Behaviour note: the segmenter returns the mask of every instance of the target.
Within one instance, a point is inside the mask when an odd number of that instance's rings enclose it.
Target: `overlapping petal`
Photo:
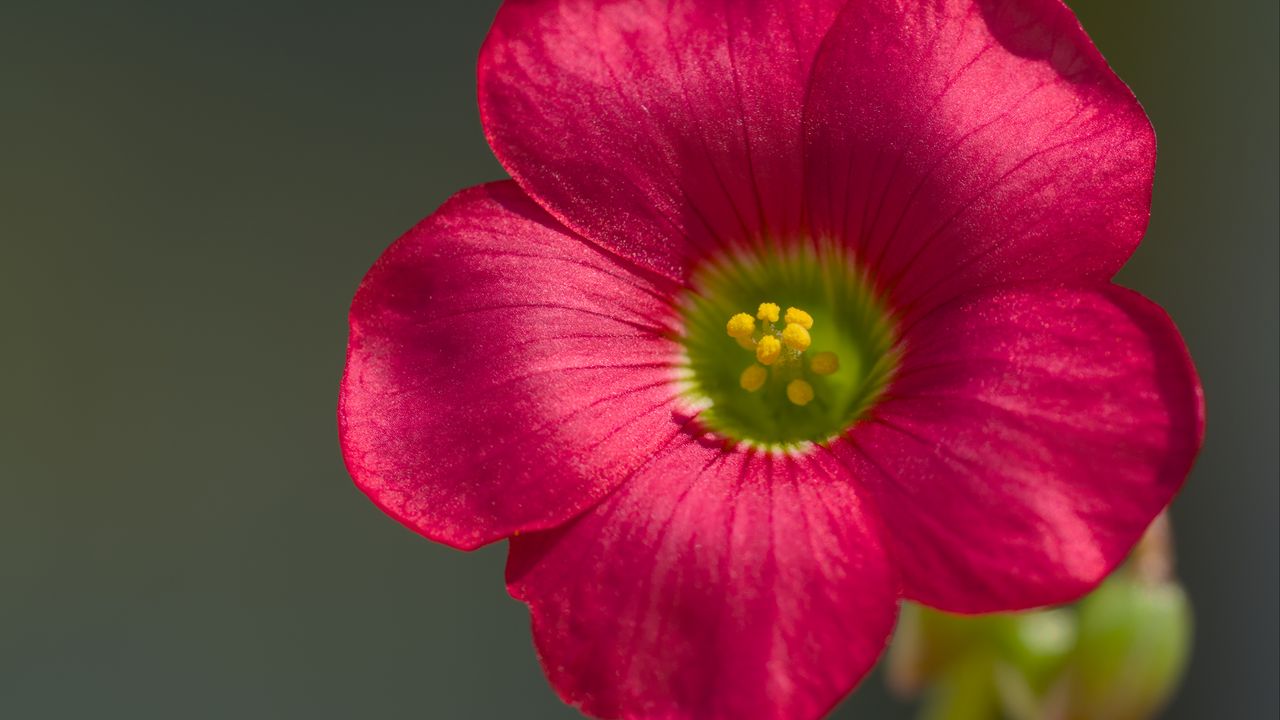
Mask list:
[[[804,187],[801,132],[804,98],[815,53],[843,0],[511,0],[502,6],[481,56],[479,70],[480,106],[485,129],[497,157],[525,190],[568,226],[623,255],[671,277],[682,279],[691,259],[725,243],[755,241],[765,235],[791,238],[801,225]]]
[[[509,591],[530,605],[538,649],[552,683],[566,701],[600,717],[718,720],[783,720],[818,717],[843,697],[873,664],[882,651],[896,615],[897,585],[882,548],[876,517],[852,485],[823,466],[826,456],[794,458],[730,451],[689,438],[671,446],[605,502],[562,529],[513,538],[508,569]]]
[[[385,511],[430,539],[470,549],[518,530],[556,526],[598,501],[673,437],[671,369],[675,348],[662,334],[670,306],[655,286],[565,230],[509,181],[464,191],[394,244],[368,274],[353,303],[347,367],[341,388],[340,425],[344,457],[357,484]]]
[[[850,3],[834,25],[815,66],[807,114],[807,167],[813,228],[818,235],[840,237],[852,245],[905,315],[920,312],[976,287],[1026,280],[1071,283],[1108,280],[1133,252],[1148,222],[1156,144],[1148,119],[1128,88],[1114,75],[1069,10],[1058,0],[862,0]]]
[[[1121,561],[1182,484],[1203,438],[1203,410],[1200,384],[1180,336],[1164,312],[1134,292],[1111,286],[1099,289],[997,290],[941,308],[908,330],[904,363],[888,397],[832,451],[868,486],[885,520],[889,542],[907,597],[948,611],[976,612],[1018,609],[1073,600],[1094,586]]]

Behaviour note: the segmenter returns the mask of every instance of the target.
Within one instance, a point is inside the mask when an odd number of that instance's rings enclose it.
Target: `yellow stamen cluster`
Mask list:
[[[756,362],[742,371],[739,380],[740,387],[749,392],[755,392],[765,387],[771,373],[780,380],[786,381],[786,395],[789,401],[798,406],[805,406],[815,399],[815,387],[804,377],[807,368],[801,356],[813,344],[810,332],[815,322],[809,313],[794,307],[788,307],[784,315],[779,305],[772,303],[760,303],[755,318],[746,313],[735,314],[727,322],[726,331],[741,347],[754,353]],[[834,352],[821,352],[813,355],[808,364],[808,371],[819,376],[831,375],[839,370],[839,360]],[[774,327],[782,319],[782,329]]]

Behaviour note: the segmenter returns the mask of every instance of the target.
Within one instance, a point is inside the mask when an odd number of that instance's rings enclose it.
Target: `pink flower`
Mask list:
[[[369,273],[355,298],[340,410],[342,448],[354,481],[384,511],[427,538],[466,550],[509,537],[508,589],[531,608],[536,647],[560,696],[592,715],[633,718],[817,718],[847,693],[880,656],[902,597],[954,612],[1007,611],[1076,599],[1115,568],[1184,481],[1203,437],[1201,386],[1180,336],[1159,307],[1110,281],[1138,244],[1148,222],[1155,140],[1144,112],[1059,0],[507,0],[479,58],[480,108],[490,144],[514,180],[463,191],[393,245]]]

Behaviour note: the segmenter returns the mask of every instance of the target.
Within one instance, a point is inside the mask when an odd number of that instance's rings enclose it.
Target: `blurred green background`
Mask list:
[[[290,717],[574,718],[546,685],[530,645],[525,610],[503,592],[501,545],[468,556],[421,540],[379,513],[349,482],[338,452],[334,415],[350,298],[364,272],[387,244],[457,189],[504,176],[483,140],[474,100],[474,60],[498,2],[356,3],[230,0],[219,3],[49,0],[0,6],[0,373],[0,716],[162,718]],[[1151,232],[1121,279],[1164,305],[1182,328],[1203,375],[1210,412],[1202,459],[1174,509],[1182,574],[1196,607],[1198,628],[1191,673],[1167,718],[1277,718],[1278,637],[1277,298],[1277,4],[1275,0],[1081,0],[1075,4],[1093,38],[1146,105],[1160,136],[1160,159]],[[872,678],[836,717],[907,718]]]

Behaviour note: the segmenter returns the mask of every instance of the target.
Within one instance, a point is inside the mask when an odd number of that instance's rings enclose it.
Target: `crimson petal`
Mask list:
[[[340,429],[344,456],[357,485],[389,514],[431,539],[468,550],[516,531],[556,526],[600,500],[679,429],[672,418],[674,345],[662,335],[671,309],[655,286],[565,230],[509,181],[464,191],[390,247],[361,284],[350,314],[351,334],[340,399]]]
[[[790,237],[801,227],[803,203],[802,115],[806,89],[815,53],[844,0],[513,0],[503,4],[478,63],[480,106],[486,133],[498,159],[525,190],[564,223],[590,239],[674,279],[682,279],[690,261],[703,252],[730,242],[753,242],[765,236]]]
[[[1020,609],[1076,599],[1105,577],[1123,558],[1183,484],[1203,436],[1202,394],[1197,375],[1177,330],[1161,309],[1133,292],[1112,286],[1100,289],[1001,290],[943,307],[907,331],[904,364],[880,407],[832,450],[868,485],[887,525],[890,545],[908,597],[951,612],[983,612]]]
[[[530,605],[536,642],[547,674],[564,700],[600,717],[717,720],[794,720],[819,717],[849,691],[879,657],[896,616],[897,585],[881,546],[878,522],[853,486],[827,456],[793,458],[723,450],[689,437],[674,445],[598,507],[561,529],[512,539],[508,571],[509,592]]]
[[[1109,280],[1137,246],[1148,222],[1156,143],[1148,119],[1128,88],[1115,76],[1072,14],[1059,0],[862,0],[849,4],[831,30],[816,63],[807,112],[807,156],[813,229],[818,235],[841,238],[852,245],[905,315],[917,313],[977,287],[1022,280],[1073,283]]]

